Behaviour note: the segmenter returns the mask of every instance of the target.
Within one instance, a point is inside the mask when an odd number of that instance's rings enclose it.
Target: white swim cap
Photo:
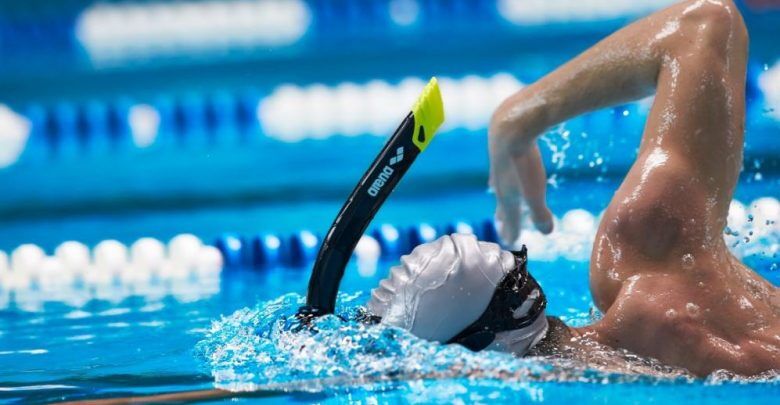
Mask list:
[[[454,234],[416,247],[411,254],[401,258],[401,264],[392,268],[389,275],[373,292],[367,307],[372,314],[381,318],[383,323],[408,330],[420,338],[447,343],[454,341],[469,346],[462,338],[468,339],[470,335],[489,333],[488,340],[481,336],[475,350],[487,347],[495,350],[510,351],[522,355],[543,338],[547,328],[544,306],[546,302],[540,288],[525,270],[525,258],[519,259],[511,252],[502,250],[497,244],[478,241],[474,235]]]

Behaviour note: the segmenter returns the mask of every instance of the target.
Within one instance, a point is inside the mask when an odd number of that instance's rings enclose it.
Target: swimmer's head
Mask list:
[[[525,251],[515,253],[503,250],[497,244],[478,241],[474,235],[454,234],[416,247],[411,254],[401,258],[401,264],[392,268],[389,275],[373,292],[367,307],[372,314],[381,318],[383,323],[402,328],[421,338],[446,343],[459,343],[473,350],[489,349],[513,352],[521,356],[542,339],[547,331],[547,322],[544,312],[546,301],[542,290],[526,270]]]

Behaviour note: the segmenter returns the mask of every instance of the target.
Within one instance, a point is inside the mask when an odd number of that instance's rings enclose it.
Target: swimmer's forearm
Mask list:
[[[675,29],[674,23],[690,2],[682,2],[636,22],[616,32],[536,82],[522,89],[504,101],[495,112],[490,122],[491,152],[498,153],[500,148],[515,155],[525,153],[538,136],[548,128],[583,113],[645,97],[653,93],[659,71],[663,65],[668,32]]]
[[[688,9],[695,8],[695,0],[679,3],[634,23],[614,33],[554,71],[506,99],[493,114],[488,131],[491,172],[491,184],[497,199],[496,220],[502,240],[509,245],[516,242],[524,209],[522,202],[527,203],[534,223],[539,230],[545,233],[552,231],[552,216],[545,204],[546,178],[536,140],[546,129],[580,114],[653,94],[660,73],[670,71],[674,64],[671,50],[681,41],[690,41],[683,35],[679,35],[680,21]]]

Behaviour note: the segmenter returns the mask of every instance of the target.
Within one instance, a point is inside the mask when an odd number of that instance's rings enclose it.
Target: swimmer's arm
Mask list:
[[[491,160],[491,184],[497,196],[497,218],[502,224],[501,235],[505,242],[512,243],[519,234],[521,199],[528,204],[535,224],[543,233],[552,229],[551,217],[545,201],[546,178],[536,139],[548,128],[580,114],[647,96],[653,93],[668,42],[665,38],[677,28],[676,22],[687,8],[694,5],[694,1],[685,1],[651,15],[616,32],[536,82],[522,89],[505,100],[494,113],[489,126],[489,149]]]

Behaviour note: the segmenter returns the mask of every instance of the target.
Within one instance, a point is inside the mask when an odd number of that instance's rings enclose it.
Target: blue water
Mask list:
[[[441,400],[452,395],[465,401],[501,399],[568,400],[587,394],[589,403],[667,401],[688,395],[699,400],[745,401],[745,392],[755,391],[749,399],[767,401],[780,392],[780,381],[749,382],[712,379],[697,382],[686,377],[650,378],[604,374],[577,367],[555,369],[546,361],[520,360],[497,353],[474,354],[457,347],[445,347],[421,341],[399,330],[378,329],[369,333],[354,324],[345,330],[341,321],[332,318],[321,321],[322,336],[311,341],[311,348],[299,354],[295,365],[286,362],[294,351],[276,346],[295,342],[267,336],[269,325],[297,310],[298,296],[277,297],[283,291],[303,293],[308,276],[305,269],[278,268],[264,273],[238,272],[227,274],[217,284],[193,283],[167,286],[156,294],[145,293],[116,302],[95,299],[79,307],[49,302],[40,313],[11,308],[0,311],[0,363],[1,399],[11,402],[44,401],[63,398],[120,396],[211,388],[216,378],[218,386],[248,389],[247,382],[299,391],[281,396],[287,401],[309,400],[332,402],[363,400],[428,402]],[[551,263],[531,261],[530,267],[548,293],[551,312],[576,325],[589,321],[592,304],[588,290],[586,263],[561,261]],[[361,277],[353,266],[348,269],[343,291],[357,294],[374,286],[391,263],[382,263],[375,277]],[[347,337],[358,339],[347,349],[336,343]],[[371,381],[381,375],[394,375],[396,381]],[[358,294],[345,307],[345,311],[366,297]],[[435,374],[424,380],[413,379],[416,372]],[[468,370],[481,370],[483,376],[469,377]],[[766,276],[777,276],[766,267],[758,270]],[[213,356],[219,350],[233,350],[230,355]],[[451,371],[453,364],[466,364],[468,368]],[[308,383],[284,386],[305,377]],[[253,356],[277,356],[263,362]],[[300,358],[316,352],[322,357]],[[335,376],[324,381],[325,388],[316,380]],[[17,297],[21,302],[35,297]],[[281,399],[275,397],[268,402],[277,403]],[[224,314],[229,316],[213,324]]]

